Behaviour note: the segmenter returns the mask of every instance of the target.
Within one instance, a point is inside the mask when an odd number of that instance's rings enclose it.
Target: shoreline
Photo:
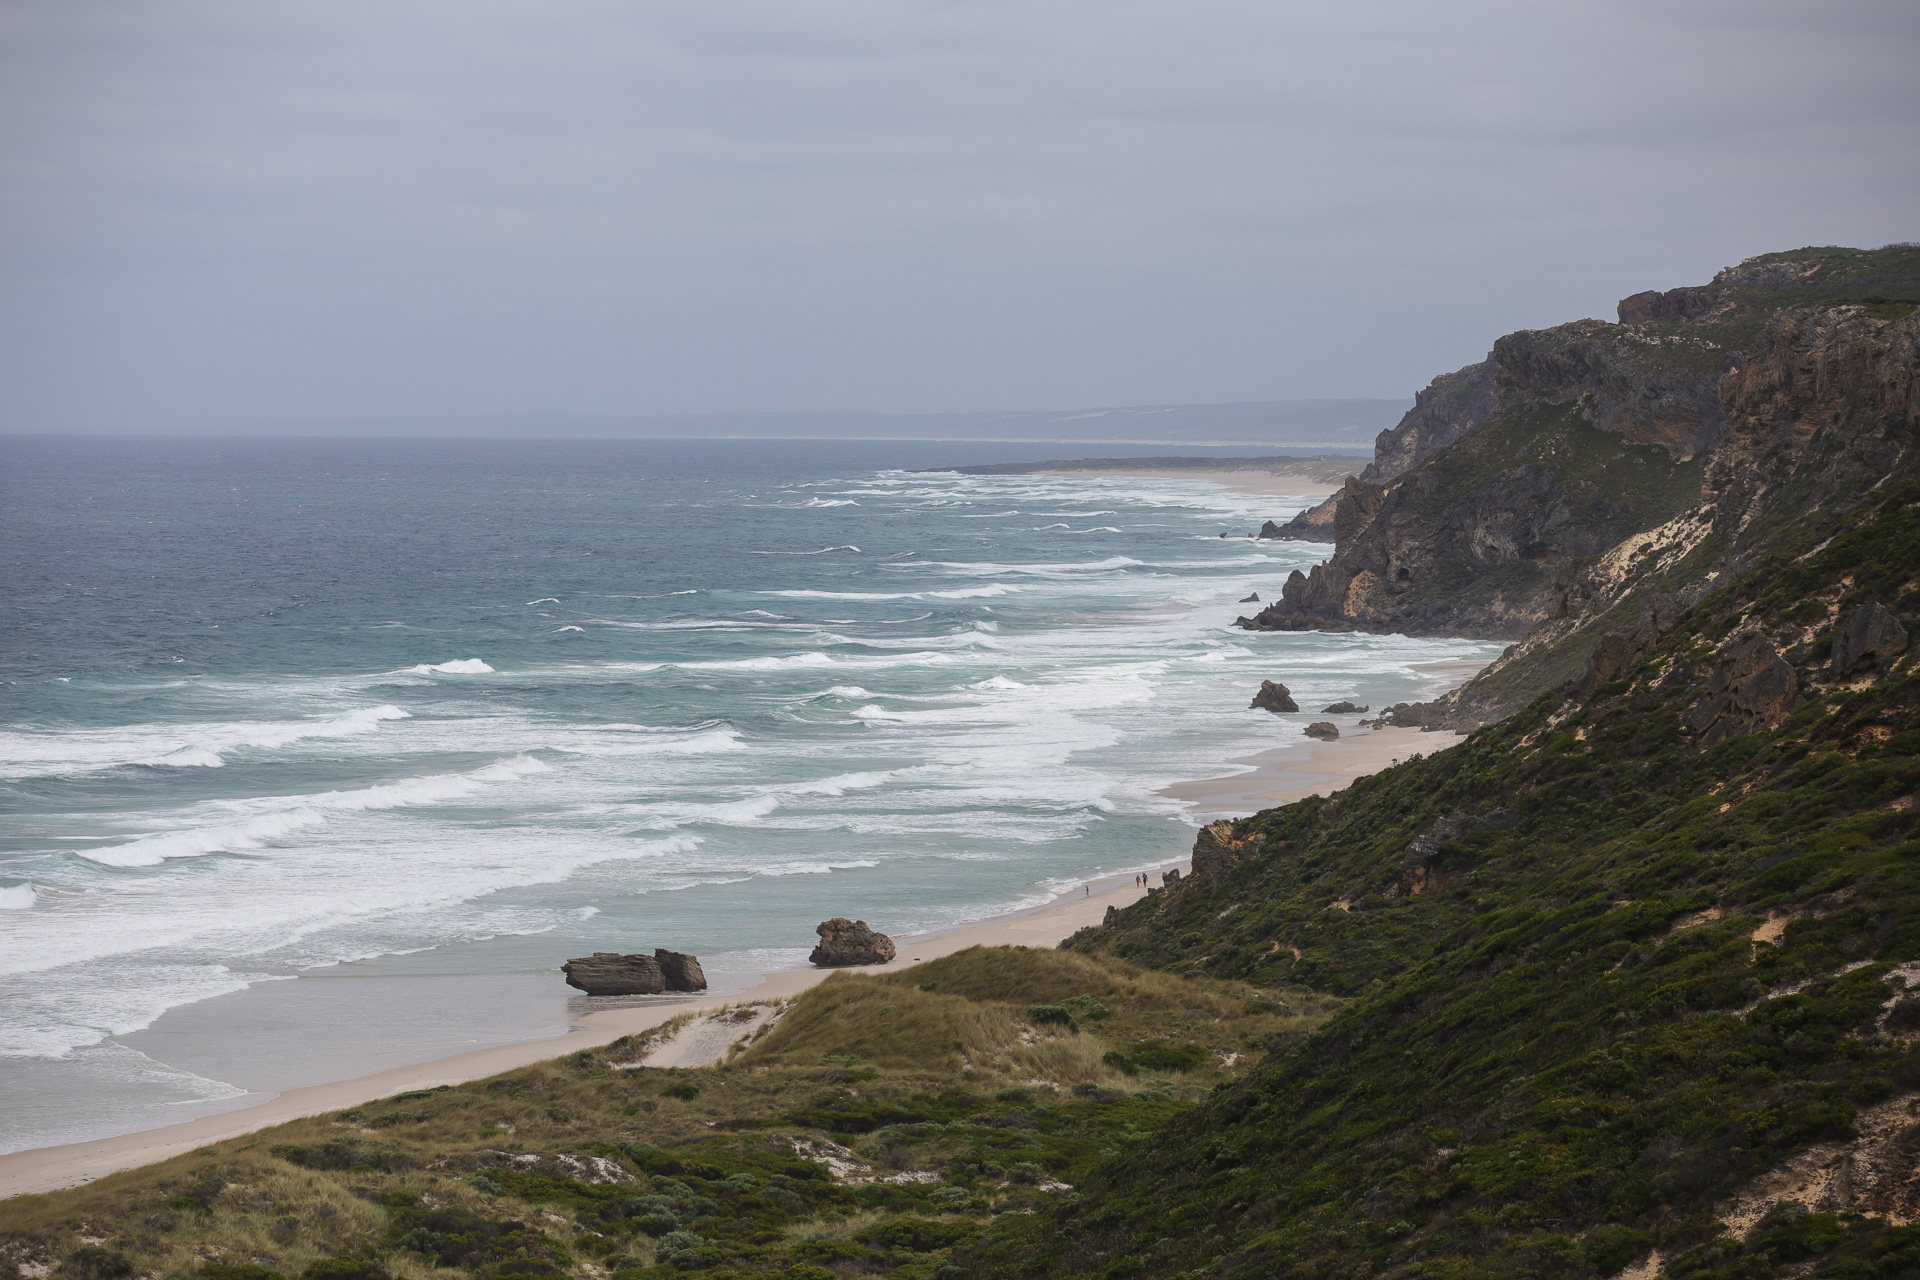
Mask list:
[[[242,1105],[127,1133],[0,1154],[0,1199],[64,1189],[298,1118],[363,1104],[398,1093],[469,1081],[596,1047],[686,1014],[797,995],[838,970],[808,968],[714,975],[724,993],[587,1009],[558,1034],[458,1050],[418,1062],[258,1095]],[[1463,735],[1399,728],[1359,729],[1356,716],[1338,718],[1343,737],[1331,742],[1298,740],[1220,764],[1223,773],[1163,787],[1158,793],[1180,802],[1201,822],[1255,812],[1335,790],[1410,756],[1446,749]],[[1100,923],[1107,907],[1130,904],[1146,890],[1115,874],[1088,883],[1092,893],[922,934],[896,936],[898,957],[891,971],[978,945],[1051,947],[1084,926]],[[1202,478],[1241,492],[1316,497],[1339,491],[1337,484],[1242,467],[1049,469],[1035,475],[1135,475],[1156,478]],[[1483,663],[1447,663],[1429,696],[1467,680]],[[1153,875],[1187,863],[1184,857],[1156,865]]]
[[[170,1124],[97,1139],[0,1154],[0,1198],[64,1189],[301,1117],[354,1106],[404,1092],[469,1081],[600,1046],[683,1014],[796,995],[841,970],[808,968],[747,975],[714,975],[722,983],[734,976],[754,978],[745,987],[719,994],[589,1010],[560,1035],[471,1049],[363,1075],[281,1091],[248,1105]],[[1460,735],[1391,728],[1358,732],[1333,742],[1273,747],[1236,762],[1239,772],[1174,784],[1159,793],[1184,802],[1202,819],[1241,815],[1340,788],[1401,758],[1451,747]],[[1109,905],[1124,906],[1144,896],[1145,890],[1115,875],[1089,882],[1092,893],[923,934],[895,936],[899,959],[882,969],[891,972],[978,945],[1052,947],[1082,927],[1101,922]],[[1187,865],[1184,857],[1160,864],[1152,874]]]
[[[470,1081],[599,1046],[681,1016],[748,1002],[792,997],[841,970],[808,968],[741,975],[715,974],[717,980],[746,976],[749,985],[719,994],[589,1010],[559,1035],[470,1049],[345,1079],[287,1089],[248,1105],[170,1124],[97,1139],[0,1154],[0,1198],[59,1190],[298,1118],[366,1103],[398,1093]],[[1463,735],[1406,728],[1359,729],[1356,716],[1338,718],[1343,736],[1331,743],[1312,740],[1276,746],[1222,765],[1235,771],[1174,784],[1158,792],[1183,803],[1202,821],[1240,816],[1332,791],[1415,754],[1428,754],[1456,744]],[[1115,875],[1088,882],[1095,892],[928,933],[895,936],[899,959],[884,969],[893,971],[978,945],[1053,947],[1080,928],[1101,922],[1108,906],[1127,906],[1146,891]],[[1182,857],[1162,864],[1152,874],[1187,865]],[[1449,687],[1472,672],[1447,670]]]
[[[649,1029],[680,1015],[744,1003],[794,996],[841,969],[806,969],[769,971],[744,988],[723,994],[596,1010],[580,1015],[562,1035],[469,1050],[337,1081],[289,1089],[246,1106],[164,1126],[74,1143],[0,1154],[0,1198],[66,1189],[126,1169],[154,1162],[290,1120],[357,1105],[399,1093],[481,1078],[606,1044],[622,1036]],[[1091,896],[1063,897],[1049,904],[925,934],[896,936],[899,958],[882,969],[891,972],[978,945],[1051,947],[1083,926],[1100,922],[1108,905],[1125,905],[1144,895],[1143,889],[1109,876]]]

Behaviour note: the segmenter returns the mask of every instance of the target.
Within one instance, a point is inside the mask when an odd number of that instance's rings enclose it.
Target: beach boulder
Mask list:
[[[1357,705],[1350,701],[1343,700],[1323,708],[1322,714],[1340,714],[1363,713],[1370,711],[1370,707]]]
[[[809,956],[811,964],[822,967],[840,967],[889,963],[896,955],[895,945],[889,936],[872,931],[864,921],[853,921],[837,916],[816,926],[820,941]]]
[[[667,991],[688,992],[704,991],[707,987],[707,982],[697,956],[663,949],[655,949],[654,958],[661,969]]]
[[[648,994],[658,994],[668,988],[661,964],[653,957],[637,954],[625,955],[617,953],[596,952],[590,957],[570,959],[561,967],[568,984],[593,996]]]
[[[1250,709],[1264,709],[1274,713],[1289,712],[1296,712],[1300,709],[1285,685],[1269,680],[1263,680],[1259,690],[1250,704]]]
[[[1311,723],[1303,731],[1307,736],[1326,741],[1331,741],[1336,739],[1340,736],[1338,728],[1331,722],[1324,721]]]
[[[1260,598],[1256,592],[1238,601],[1240,603],[1260,603]]]

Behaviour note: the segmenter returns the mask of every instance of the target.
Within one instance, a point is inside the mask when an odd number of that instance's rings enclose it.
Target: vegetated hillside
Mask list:
[[[1002,1222],[957,1255],[967,1276],[1583,1276],[1752,1277],[1901,1277],[1919,1266],[1920,1194],[1920,993],[1920,766],[1920,484],[1905,482],[1814,519],[1798,538],[1682,613],[1659,638],[1579,689],[1555,691],[1455,747],[1360,780],[1336,797],[1273,809],[1202,838],[1194,875],[1073,939],[1073,948],[1183,972],[1310,987],[1353,998],[1344,1013],[1173,1121],[1159,1142],[1118,1155],[1081,1187],[1076,1205]]]
[[[923,1280],[997,1215],[1026,1214],[1061,1198],[1103,1158],[1150,1141],[1168,1120],[1267,1046],[1300,1038],[1342,1003],[1331,997],[1145,971],[1121,961],[1022,948],[974,948],[898,973],[839,973],[796,999],[769,1031],[715,1068],[665,1071],[632,1066],[658,1032],[469,1084],[418,1091],[262,1131],[73,1190],[0,1202],[0,1275],[79,1280],[176,1277],[210,1280],[372,1280],[483,1277],[487,1280],[650,1280],[678,1276],[826,1280],[854,1274]]]
[[[1659,628],[1713,582],[1735,575],[1807,508],[1786,501],[1781,470],[1875,483],[1892,464],[1877,456],[1848,471],[1812,435],[1863,439],[1863,422],[1912,429],[1920,246],[1891,246],[1882,250],[1811,249],[1751,259],[1704,286],[1626,298],[1617,325],[1591,320],[1499,338],[1488,361],[1435,381],[1400,426],[1379,438],[1374,467],[1347,484],[1330,511],[1337,549],[1329,562],[1289,579],[1281,599],[1241,624],[1256,629],[1339,629],[1528,639],[1503,664],[1426,716],[1399,719],[1468,728],[1510,713],[1537,693],[1576,674],[1593,648],[1601,615],[1612,629]],[[1322,528],[1328,511],[1302,517]]]

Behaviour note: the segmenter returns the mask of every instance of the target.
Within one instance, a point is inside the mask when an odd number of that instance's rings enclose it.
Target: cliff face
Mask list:
[[[1484,423],[1495,409],[1497,364],[1490,359],[1438,377],[1416,395],[1415,405],[1395,427],[1376,436],[1374,457],[1359,478],[1376,486],[1395,478]],[[1260,536],[1308,541],[1324,542],[1333,540],[1335,516],[1343,494],[1336,493],[1323,502]]]
[[[1489,361],[1436,381],[1401,426],[1381,437],[1375,467],[1348,483],[1334,504],[1335,555],[1308,574],[1293,574],[1277,602],[1240,624],[1253,629],[1392,631],[1526,640],[1440,709],[1402,715],[1403,722],[1474,724],[1505,714],[1540,690],[1577,676],[1601,633],[1659,627],[1726,572],[1748,562],[1766,540],[1816,507],[1854,499],[1908,462],[1916,397],[1914,303],[1920,300],[1920,250],[1897,247],[1879,251],[1811,250],[1757,259],[1720,273],[1710,285],[1630,297],[1620,304],[1621,324],[1590,320],[1500,338]],[[1458,405],[1458,434],[1420,455],[1420,433],[1443,403]],[[1490,388],[1491,409],[1477,422],[1470,407],[1475,384]]]
[[[1073,1212],[1003,1219],[955,1258],[962,1276],[1483,1277],[1898,1277],[1916,1261],[1914,1152],[1920,1149],[1920,878],[1911,871],[1920,833],[1920,477],[1909,476],[1811,510],[1653,638],[1616,635],[1575,688],[1552,692],[1458,744],[1361,779],[1343,791],[1209,826],[1195,846],[1193,875],[1074,936],[1071,948],[1152,968],[1346,998],[1346,1008],[1309,1038],[1273,1044],[1258,1067],[1079,1184]],[[1842,468],[1910,444],[1913,322],[1826,307],[1778,317],[1728,378],[1728,469],[1796,497]],[[1847,390],[1820,371],[1849,370]]]
[[[1402,722],[1467,726],[1501,718],[1542,690],[1584,675],[1591,684],[1611,648],[1631,657],[1649,646],[1678,614],[1782,544],[1824,521],[1844,523],[1850,510],[1920,470],[1920,313],[1875,304],[1839,304],[1781,311],[1753,338],[1751,350],[1718,383],[1728,433],[1702,462],[1701,501],[1663,523],[1632,534],[1597,557],[1568,564],[1560,571],[1558,611],[1479,677],[1435,704],[1396,715]]]

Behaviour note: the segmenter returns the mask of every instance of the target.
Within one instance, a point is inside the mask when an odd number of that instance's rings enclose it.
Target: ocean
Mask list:
[[[974,476],[912,469],[1057,454],[1059,446],[862,442],[10,438],[0,443],[4,593],[0,608],[0,1152],[106,1136],[243,1105],[262,1094],[492,1043],[556,1035],[585,1003],[556,972],[569,955],[662,946],[699,953],[717,990],[805,960],[816,922],[841,914],[902,934],[1043,904],[1066,890],[1180,857],[1200,817],[1158,792],[1172,783],[1233,773],[1235,758],[1304,741],[1296,719],[1246,709],[1261,678],[1283,680],[1309,710],[1342,698],[1378,706],[1435,692],[1442,664],[1492,657],[1498,645],[1394,636],[1244,633],[1229,624],[1329,549],[1246,536],[1313,499],[1238,493],[1201,478]]]

